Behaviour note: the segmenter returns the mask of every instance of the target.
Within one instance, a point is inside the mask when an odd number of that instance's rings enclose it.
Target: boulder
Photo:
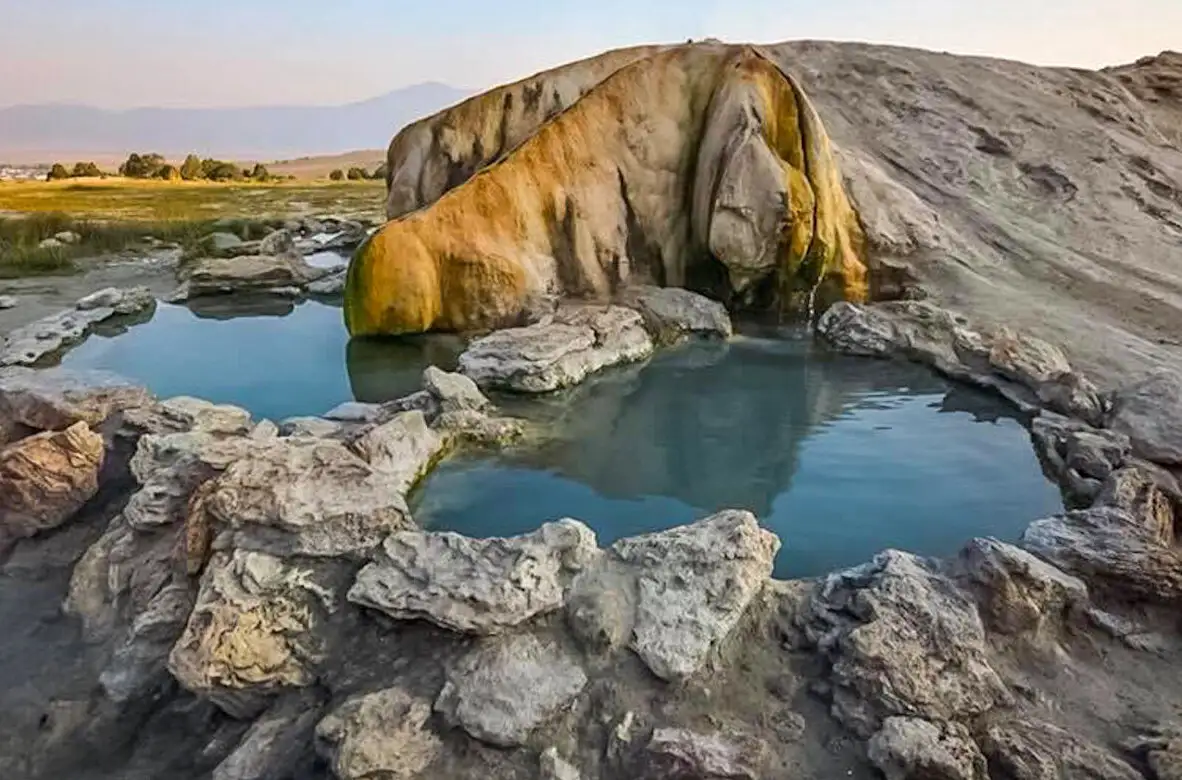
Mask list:
[[[1019,334],[1008,328],[1002,328],[994,336],[988,357],[991,367],[1004,377],[1031,387],[1050,382],[1071,371],[1071,366],[1062,351],[1044,341],[1025,334]]]
[[[888,549],[863,566],[830,575],[813,592],[804,619],[807,635],[831,661],[830,679],[833,717],[866,739],[882,728],[883,720],[894,715],[941,721],[971,718],[1013,701],[1004,683],[989,663],[983,623],[973,601],[929,562],[907,553]]]
[[[473,380],[463,374],[444,371],[435,366],[429,366],[423,371],[422,383],[423,389],[432,395],[438,403],[440,412],[487,411],[493,406]]]
[[[1025,551],[994,539],[974,539],[961,551],[961,560],[969,578],[977,587],[986,623],[991,630],[1007,635],[1038,631],[1045,623],[1062,622],[1072,612],[1082,613],[1088,603],[1088,592],[1084,583]]]
[[[300,289],[323,276],[325,271],[309,266],[299,255],[283,254],[279,255],[257,255],[232,258],[206,258],[195,261],[184,272],[184,294],[172,300],[190,299],[208,295],[216,295],[239,292],[264,292],[284,288]]]
[[[284,229],[278,229],[270,233],[260,241],[259,254],[264,255],[278,255],[291,253],[295,253],[295,243],[292,234],[288,231]]]
[[[38,248],[44,250],[49,250],[60,249],[65,245],[61,241],[54,237],[50,237],[42,240],[38,244]]]
[[[17,297],[9,295],[0,295],[0,310],[5,310],[14,308],[19,304],[19,300]]]
[[[310,686],[316,681],[315,666],[323,652],[317,630],[331,606],[331,596],[315,581],[312,571],[263,553],[235,550],[214,555],[202,577],[196,603],[181,636],[169,655],[168,667],[173,676],[189,691],[208,698],[233,717],[252,718],[261,712],[275,693]]]
[[[503,638],[486,640],[448,669],[447,680],[435,704],[435,708],[449,724],[463,728],[472,737],[496,746],[512,747],[524,744],[533,730],[547,723],[580,694],[587,682],[587,677],[575,659],[553,643],[540,640],[529,634],[513,634]]]
[[[294,696],[282,700],[264,713],[252,724],[235,749],[214,770],[211,780],[284,780],[292,776],[307,757],[320,711],[317,701],[311,697]]]
[[[335,776],[341,780],[416,780],[442,751],[443,743],[432,731],[429,724],[432,710],[430,701],[415,696],[400,688],[391,688],[351,698],[320,722],[316,730],[317,748],[329,762]]]
[[[247,410],[230,405],[220,405],[201,399],[184,396],[179,396],[137,407],[124,412],[123,424],[138,433],[158,435],[187,432],[220,435],[246,435],[252,430],[251,415]]]
[[[396,415],[388,421],[369,429],[352,443],[352,448],[376,470],[384,473],[397,491],[405,496],[414,486],[444,455],[449,445],[449,439],[429,427],[421,411],[408,411]]]
[[[103,372],[82,372],[59,368],[37,370],[21,367],[0,368],[0,419],[10,426],[20,426],[31,431],[62,430],[80,421],[96,428],[116,413],[150,403],[151,397],[147,391],[114,374]]]
[[[1125,464],[1131,454],[1132,446],[1128,436],[1111,430],[1094,428],[1084,422],[1048,412],[1038,416],[1031,423],[1032,438],[1041,460],[1050,475],[1059,482],[1069,506],[1089,507],[1099,494],[1105,480],[1116,470]]]
[[[201,239],[200,244],[202,250],[214,256],[219,255],[240,246],[243,242],[241,238],[233,233],[225,232],[214,232]]]
[[[63,431],[48,431],[25,438],[0,450],[0,548],[8,541],[27,537],[60,526],[72,517],[98,490],[100,473],[104,460],[104,439],[81,420]]]
[[[577,521],[563,520],[546,524],[533,533],[506,539],[472,539],[458,534],[405,531],[390,535],[373,561],[360,571],[348,597],[351,602],[377,609],[398,620],[424,619],[453,631],[479,635],[499,634],[535,617],[561,609],[570,580],[600,555],[592,531]]]
[[[934,723],[916,718],[893,717],[885,719],[881,730],[868,742],[868,758],[882,772],[887,780],[910,780],[914,778],[931,778],[941,780],[989,780],[985,758],[965,727],[957,723]]]
[[[166,670],[166,662],[172,646],[183,630],[193,606],[193,590],[188,582],[172,580],[150,598],[140,610],[132,612],[130,626],[115,644],[115,648],[106,666],[99,675],[99,685],[108,699],[118,704],[129,704],[157,695],[171,683]],[[139,560],[134,565],[156,564],[156,560]],[[118,606],[117,599],[111,606]]]
[[[754,516],[746,511],[725,511],[688,526],[622,540],[612,546],[611,553],[636,573],[636,601],[630,645],[656,676],[666,680],[679,680],[699,672],[738,625],[755,596],[760,593],[771,574],[780,543],[775,535],[760,528]]]
[[[73,245],[78,243],[81,241],[81,237],[77,232],[71,231],[62,231],[53,236],[54,239],[62,244],[69,245]]]
[[[344,428],[340,422],[318,417],[297,417],[285,419],[279,423],[280,436],[322,438],[332,438],[341,433]]]
[[[1114,397],[1110,425],[1114,430],[1127,434],[1138,454],[1149,460],[1170,465],[1182,465],[1182,373],[1175,371],[1161,371],[1137,383],[1119,390]]]
[[[726,339],[733,335],[733,329],[729,315],[722,304],[698,294],[679,288],[646,286],[630,290],[623,298],[624,303],[640,312],[650,334],[657,344],[672,345],[692,337]]]
[[[384,410],[383,405],[357,402],[345,402],[324,413],[323,418],[330,421],[348,423],[371,423],[378,422],[384,416]]]
[[[986,728],[979,741],[982,751],[995,771],[1015,780],[1043,780],[1062,777],[1085,777],[1097,780],[1141,780],[1142,776],[1125,762],[1106,750],[1054,725],[1024,718],[1014,717]]]
[[[760,769],[765,757],[766,745],[756,739],[735,733],[701,733],[681,728],[657,728],[654,732],[642,756],[638,776],[668,778],[672,780],[758,780],[763,776]]]
[[[883,314],[876,307],[865,307],[844,301],[836,303],[824,312],[817,321],[816,330],[831,346],[844,353],[857,356],[887,358],[903,347],[903,339],[891,318]]]
[[[60,351],[86,338],[96,325],[117,316],[137,314],[150,310],[156,301],[146,287],[128,289],[108,288],[80,299],[74,308],[67,309],[16,329],[8,334],[0,351],[0,366],[17,365],[32,365],[44,357]]]
[[[501,330],[474,341],[459,358],[459,370],[482,387],[529,393],[543,393],[578,384],[588,376],[610,366],[642,360],[652,354],[653,345],[639,313],[634,310],[616,306],[603,307],[566,307],[559,310],[551,320],[526,327]]]
[[[306,438],[285,438],[264,443],[254,442],[250,456],[238,459],[203,489],[202,499],[193,506],[189,522],[221,529],[215,545],[219,549],[243,548],[279,555],[304,555],[320,557],[367,554],[388,534],[412,525],[401,490],[406,483],[403,476],[371,466],[338,441]]]
[[[450,434],[466,442],[485,447],[502,447],[522,438],[526,431],[526,423],[519,419],[495,416],[481,412],[468,410],[441,413],[435,420],[433,426],[436,430]]]

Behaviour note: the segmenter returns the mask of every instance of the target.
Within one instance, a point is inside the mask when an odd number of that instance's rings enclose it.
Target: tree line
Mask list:
[[[384,180],[386,175],[387,166],[383,163],[374,169],[372,173],[361,167],[352,167],[347,170],[337,169],[332,170],[329,175],[330,180],[334,181],[351,180],[349,181],[366,180]]]
[[[180,166],[171,165],[162,155],[155,153],[133,153],[118,167],[118,175],[129,178],[195,181],[199,180],[220,181],[274,181],[285,177],[273,176],[263,164],[256,164],[251,168],[241,168],[234,163],[212,158],[201,158],[194,154],[188,155]],[[108,176],[93,162],[77,162],[71,171],[59,162],[53,165],[47,175],[49,181],[73,178]]]

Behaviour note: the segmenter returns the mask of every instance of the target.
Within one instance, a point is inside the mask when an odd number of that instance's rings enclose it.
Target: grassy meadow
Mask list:
[[[148,236],[188,248],[214,229],[229,229],[245,238],[256,238],[268,222],[293,217],[327,215],[382,217],[385,185],[377,181],[246,183],[180,182],[111,178],[52,182],[0,182],[0,277],[69,273],[75,269],[77,259],[137,248]],[[82,237],[78,244],[41,249],[39,243],[63,231],[74,231]]]

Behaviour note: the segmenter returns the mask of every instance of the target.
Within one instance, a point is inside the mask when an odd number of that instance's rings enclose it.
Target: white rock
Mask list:
[[[442,750],[442,742],[430,729],[431,703],[399,688],[391,688],[349,699],[317,726],[318,749],[330,760],[334,775],[341,780],[416,780]]]
[[[449,440],[428,426],[422,411],[408,411],[396,415],[388,421],[370,429],[352,443],[352,448],[374,468],[387,474],[396,490],[405,495],[441,458],[449,445]]]
[[[14,296],[8,295],[0,295],[0,310],[3,310],[15,308],[19,304],[19,299]]]

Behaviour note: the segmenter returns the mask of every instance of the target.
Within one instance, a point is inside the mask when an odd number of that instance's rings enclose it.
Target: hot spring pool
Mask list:
[[[1062,509],[1058,489],[1043,476],[1024,427],[998,399],[948,384],[919,366],[835,356],[813,346],[811,339],[741,337],[729,344],[695,343],[661,353],[647,364],[609,370],[571,391],[541,398],[496,398],[509,413],[536,419],[552,435],[541,446],[446,461],[410,497],[416,519],[425,526],[479,536],[504,536],[530,531],[547,520],[574,516],[595,529],[601,543],[690,522],[723,508],[749,508],[783,540],[776,575],[783,577],[811,576],[862,562],[886,546],[939,555],[954,553],[970,537],[987,535],[1013,540],[1034,519]],[[160,396],[191,395],[248,408],[258,419],[321,414],[345,400],[382,402],[416,391],[427,364],[453,369],[463,342],[454,337],[348,341],[339,306],[267,298],[245,309],[241,300],[213,299],[193,308],[161,303],[151,321],[94,335],[62,358],[65,366],[111,370],[142,382]]]
[[[592,380],[569,399],[544,402],[516,411],[550,417],[562,434],[539,450],[451,460],[432,473],[411,498],[416,518],[424,526],[478,536],[500,536],[528,532],[547,520],[573,516],[595,529],[601,543],[690,522],[723,508],[748,508],[782,538],[777,577],[808,577],[863,562],[887,546],[935,556],[954,553],[974,535],[1015,539],[1032,520],[1062,510],[1058,489],[1043,476],[1024,427],[1000,401],[968,389],[954,388],[921,367],[824,354],[805,340],[742,339],[729,345],[692,344],[660,355],[643,368],[617,370]]]
[[[267,297],[245,306],[241,301],[210,299],[190,307],[160,303],[150,321],[113,332],[96,334],[63,356],[63,367],[110,370],[143,383],[159,397],[189,395],[248,408],[256,418],[280,419],[295,416],[323,414],[342,402],[353,400],[377,403],[401,397],[419,389],[423,369],[430,364],[452,369],[463,345],[458,338],[438,336],[392,340],[348,340],[340,307],[312,301],[298,303]]]

